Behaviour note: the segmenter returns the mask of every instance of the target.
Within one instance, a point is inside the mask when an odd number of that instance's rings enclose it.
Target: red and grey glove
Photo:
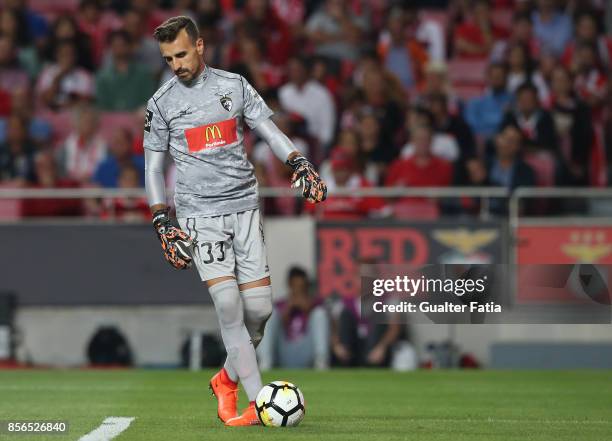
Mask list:
[[[191,267],[192,259],[190,252],[194,245],[194,242],[189,235],[172,224],[169,217],[169,208],[156,211],[153,215],[153,225],[161,243],[165,258],[175,269],[186,269]]]
[[[312,164],[305,157],[298,155],[286,161],[286,164],[292,167],[293,171],[291,179],[291,187],[294,188],[302,187],[302,194],[305,199],[312,203],[316,203],[324,201],[327,195],[327,189],[326,185],[322,180]]]

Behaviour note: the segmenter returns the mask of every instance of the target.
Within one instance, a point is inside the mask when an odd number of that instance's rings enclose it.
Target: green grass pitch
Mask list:
[[[35,370],[31,371],[0,371],[0,420],[17,419],[60,419],[69,421],[69,435],[0,435],[0,439],[9,441],[76,440],[100,425],[104,418],[110,416],[136,417],[130,427],[115,439],[120,441],[293,440],[330,440],[491,441],[504,440],[603,441],[612,440],[612,371],[424,371],[401,373],[379,370],[335,370],[327,372],[301,371],[272,371],[264,374],[264,381],[287,380],[296,383],[303,391],[306,401],[306,417],[299,427],[274,429],[261,427],[225,428],[216,417],[216,402],[209,394],[207,386],[212,370],[195,373],[184,371],[126,371]],[[241,393],[241,409],[247,398]]]

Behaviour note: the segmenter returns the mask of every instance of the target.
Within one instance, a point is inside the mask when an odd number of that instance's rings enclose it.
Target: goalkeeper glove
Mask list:
[[[191,267],[192,259],[189,251],[194,246],[194,242],[187,233],[176,227],[171,222],[169,216],[169,208],[156,211],[153,215],[153,225],[161,243],[165,258],[175,269],[186,269]]]
[[[294,188],[302,187],[302,196],[308,201],[312,203],[316,203],[324,201],[327,195],[327,189],[326,185],[322,180],[312,164],[305,157],[298,155],[290,159],[286,160],[286,164],[292,167],[293,171],[291,179],[291,187]]]

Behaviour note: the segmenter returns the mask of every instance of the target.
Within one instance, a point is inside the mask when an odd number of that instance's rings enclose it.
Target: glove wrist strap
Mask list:
[[[153,213],[153,217],[152,221],[154,226],[156,229],[170,222],[169,213],[169,208],[167,207],[165,208],[157,211]]]

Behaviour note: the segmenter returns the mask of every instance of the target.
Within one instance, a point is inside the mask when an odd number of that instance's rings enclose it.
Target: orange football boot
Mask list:
[[[219,372],[212,377],[209,384],[209,388],[218,401],[218,416],[221,421],[225,423],[229,420],[237,416],[238,384],[230,379],[225,369],[223,367]]]
[[[243,411],[242,415],[230,419],[224,424],[227,426],[237,427],[241,426],[245,426],[260,425],[261,423],[258,417],[257,412],[255,406],[255,402],[251,402],[248,407]]]

